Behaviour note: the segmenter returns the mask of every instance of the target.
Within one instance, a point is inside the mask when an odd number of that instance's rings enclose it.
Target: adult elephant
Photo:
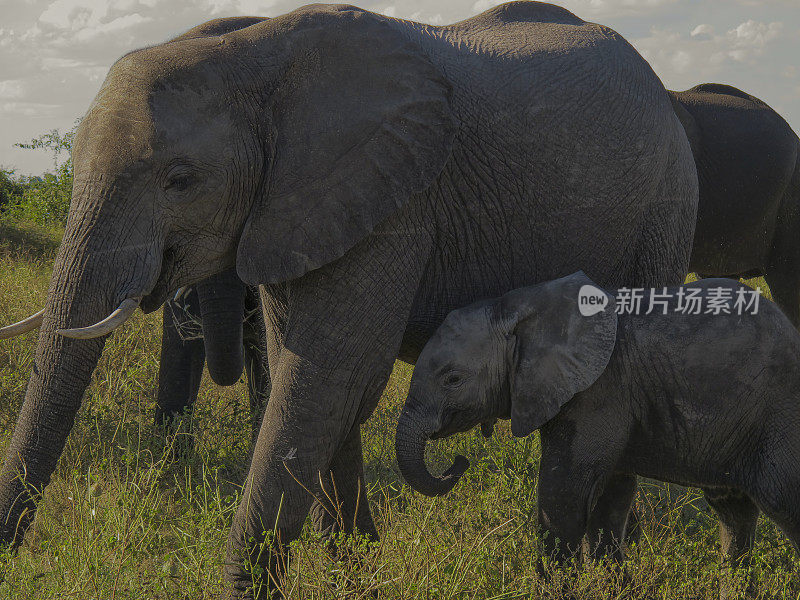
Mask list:
[[[209,374],[214,382],[223,386],[235,385],[245,370],[250,404],[251,421],[254,440],[269,391],[269,375],[267,370],[265,330],[258,288],[244,285],[232,269],[198,283],[183,291],[179,298],[169,300],[164,304],[156,418],[156,425],[165,425],[172,430],[180,418],[192,411],[200,386],[204,365],[208,365]]]
[[[671,92],[677,113],[685,127],[695,158],[699,182],[698,215],[689,269],[703,277],[718,276],[734,278],[764,276],[775,300],[796,327],[800,327],[800,140],[784,119],[764,102],[736,88],[724,84],[706,83],[682,92]]]
[[[235,266],[243,282],[263,285],[271,391],[240,506],[229,534],[225,576],[234,599],[267,593],[253,590],[250,564],[274,569],[283,546],[297,536],[310,509],[317,528],[332,532],[338,523],[376,535],[364,493],[360,424],[372,413],[398,356],[411,363],[448,311],[473,301],[582,269],[602,286],[679,284],[687,271],[697,205],[697,176],[689,145],[665,89],[642,57],[618,34],[551,5],[517,1],[443,28],[393,19],[348,6],[315,5],[217,37],[177,41],[132,52],[115,63],[77,132],[73,155],[75,182],[69,221],[54,270],[26,400],[0,476],[1,538],[16,545],[33,518],[36,495],[49,481],[109,331],[138,307],[150,312],[162,304],[170,291]]]

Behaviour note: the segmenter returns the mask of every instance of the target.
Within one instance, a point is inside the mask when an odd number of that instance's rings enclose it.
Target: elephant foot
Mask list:
[[[270,558],[266,561],[260,560],[247,568],[237,569],[239,578],[235,580],[229,580],[230,589],[222,596],[221,600],[282,600],[288,597],[284,593],[284,584],[290,561],[288,548],[283,547],[280,553],[270,552]],[[266,568],[260,565],[267,564]]]

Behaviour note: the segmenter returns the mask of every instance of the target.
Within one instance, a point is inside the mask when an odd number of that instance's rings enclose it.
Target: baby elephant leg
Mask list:
[[[623,544],[627,531],[628,521],[637,488],[637,479],[635,474],[624,474],[620,473],[611,477],[604,487],[603,492],[590,515],[586,533],[589,555],[592,559],[611,558],[620,562],[624,557]]]
[[[745,494],[737,490],[728,488],[703,489],[706,500],[718,515],[720,523],[720,543],[725,562],[734,568],[749,567],[750,556],[754,541],[757,521],[759,510],[755,503]]]

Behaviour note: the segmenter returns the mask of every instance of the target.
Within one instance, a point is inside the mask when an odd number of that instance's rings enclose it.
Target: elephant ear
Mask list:
[[[512,431],[515,436],[526,436],[552,419],[573,396],[591,386],[605,370],[615,346],[617,318],[613,296],[598,288],[582,271],[572,275],[536,286],[511,291],[500,300],[501,315],[513,349],[509,373]],[[605,309],[592,313],[591,307],[598,307],[602,302],[605,298]],[[591,295],[601,299],[600,303],[581,300]]]
[[[271,283],[296,278],[342,256],[386,219],[435,180],[449,157],[456,128],[450,105],[450,86],[418,45],[400,33],[390,19],[349,7],[313,6],[294,13],[293,25],[280,27],[288,63],[283,79],[272,96],[273,158],[263,189],[249,217],[238,248],[237,271],[248,285]]]

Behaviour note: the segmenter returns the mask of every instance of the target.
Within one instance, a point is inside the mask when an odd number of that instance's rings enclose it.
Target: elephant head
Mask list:
[[[480,422],[485,435],[491,435],[491,424],[497,419],[510,419],[514,436],[528,435],[552,419],[575,394],[590,387],[606,368],[615,345],[617,318],[611,297],[597,289],[585,274],[579,272],[557,280],[511,291],[497,300],[480,302],[452,312],[425,346],[416,364],[407,399],[399,421],[396,436],[397,457],[401,472],[410,486],[427,495],[442,495],[452,488],[469,464],[461,455],[442,477],[432,475],[425,464],[424,451],[427,440],[469,430]],[[604,309],[585,317],[578,308],[584,285],[588,290],[604,294],[609,300]]]
[[[140,307],[147,313],[162,305],[170,292],[235,267],[240,279],[251,285],[285,281],[336,260],[434,180],[447,162],[456,128],[450,108],[450,86],[420,48],[386,18],[345,6],[312,6],[220,36],[180,39],[129,53],[114,64],[77,131],[73,148],[74,188],[66,230],[55,264],[41,323],[33,373],[0,478],[0,539],[16,544],[33,517],[36,499],[54,470],[107,335]]]

